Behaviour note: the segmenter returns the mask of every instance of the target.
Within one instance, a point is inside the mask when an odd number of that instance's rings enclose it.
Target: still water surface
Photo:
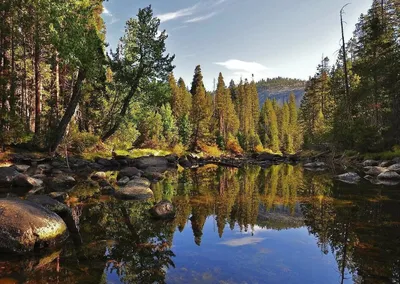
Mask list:
[[[281,165],[265,169],[254,167],[232,169],[209,166],[197,170],[169,173],[166,179],[153,187],[155,200],[143,203],[118,201],[108,197],[72,204],[74,212],[78,217],[82,242],[70,240],[64,247],[40,256],[19,258],[0,257],[0,281],[11,283],[345,283],[400,283],[400,187],[373,186],[366,182],[356,185],[348,185],[334,181],[329,173],[314,173],[305,171],[301,166]],[[177,208],[177,218],[169,223],[151,220],[147,212],[154,202],[163,199],[171,200]]]

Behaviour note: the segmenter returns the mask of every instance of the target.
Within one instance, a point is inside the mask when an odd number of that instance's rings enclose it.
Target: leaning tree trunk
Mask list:
[[[69,103],[63,117],[58,126],[54,134],[54,138],[50,146],[50,152],[54,153],[63,139],[67,128],[70,122],[78,104],[82,96],[81,88],[86,75],[86,72],[80,68],[76,82],[74,86],[72,95]]]

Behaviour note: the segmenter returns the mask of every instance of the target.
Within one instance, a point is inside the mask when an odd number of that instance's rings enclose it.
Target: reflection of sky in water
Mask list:
[[[201,246],[197,246],[194,242],[194,237],[189,222],[183,232],[176,231],[174,237],[174,246],[173,250],[176,255],[174,259],[176,267],[169,270],[166,278],[167,283],[295,283],[340,283],[340,275],[338,271],[337,264],[332,254],[324,255],[316,244],[317,240],[304,228],[284,230],[279,231],[261,228],[255,225],[253,232],[241,233],[237,226],[232,232],[227,224],[222,238],[219,238],[216,226],[213,217],[209,217],[204,227]],[[351,276],[347,281],[351,282]]]

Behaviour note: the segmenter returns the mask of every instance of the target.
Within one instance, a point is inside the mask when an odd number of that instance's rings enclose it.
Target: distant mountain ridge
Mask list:
[[[296,104],[299,108],[302,99],[305,93],[306,81],[297,79],[286,78],[280,77],[275,78],[263,80],[256,83],[257,89],[258,90],[260,107],[262,106],[267,99],[275,99],[281,105],[282,105],[289,100],[289,97],[292,92],[294,93],[296,100]]]

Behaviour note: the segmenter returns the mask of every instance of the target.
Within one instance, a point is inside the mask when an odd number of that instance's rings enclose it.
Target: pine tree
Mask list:
[[[212,104],[211,96],[207,95],[203,82],[203,78],[200,66],[196,66],[195,73],[192,84],[192,102],[191,117],[191,121],[193,128],[192,147],[193,149],[197,147],[200,141],[204,141],[209,133],[209,129],[210,121],[212,114]]]
[[[268,148],[277,154],[280,150],[279,147],[280,146],[279,135],[278,123],[276,114],[271,100],[266,100],[263,107],[261,114],[260,125],[260,129],[262,129],[262,135],[265,148]]]

